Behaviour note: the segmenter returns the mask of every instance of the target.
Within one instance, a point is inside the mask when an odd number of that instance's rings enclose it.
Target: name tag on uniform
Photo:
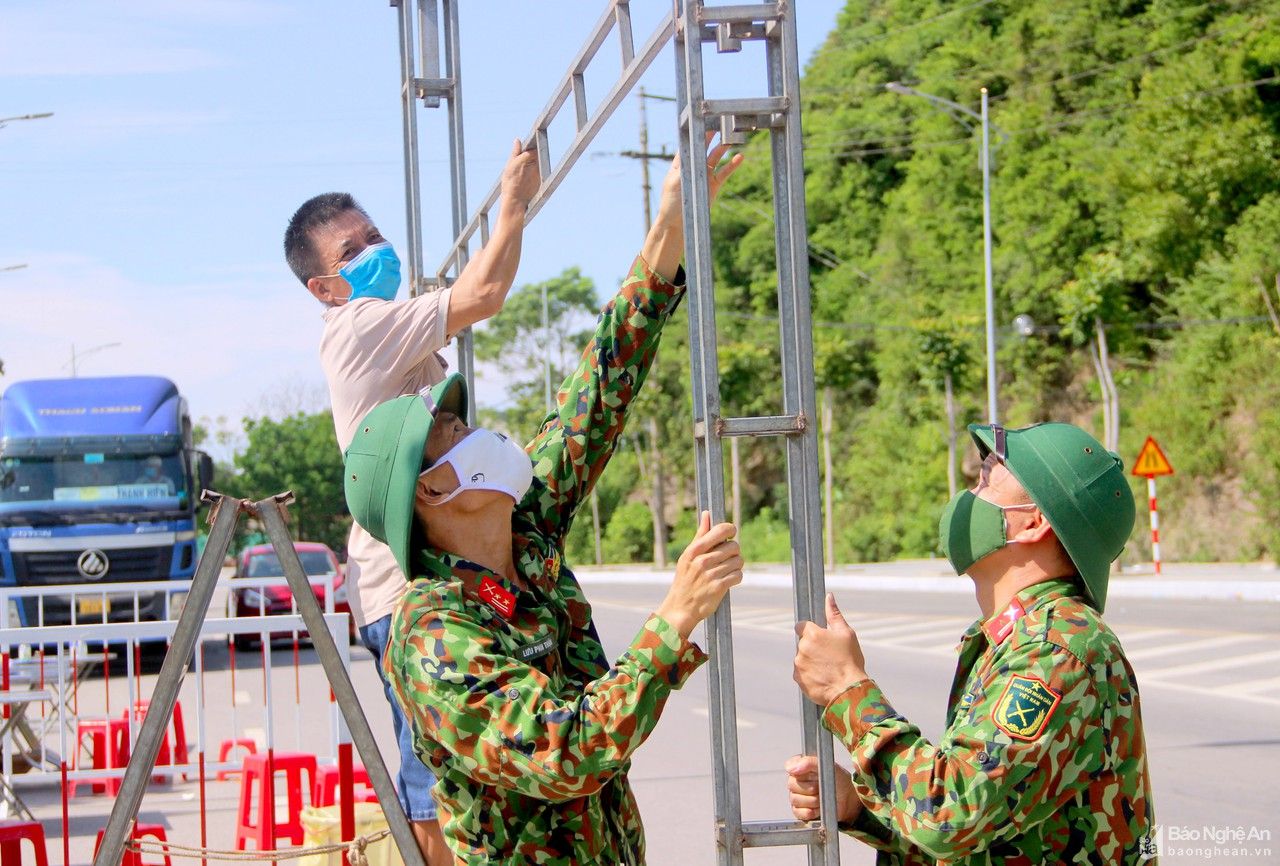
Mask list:
[[[555,639],[553,635],[548,635],[537,642],[519,648],[516,653],[517,658],[523,662],[529,662],[543,657],[549,654],[555,646]]]

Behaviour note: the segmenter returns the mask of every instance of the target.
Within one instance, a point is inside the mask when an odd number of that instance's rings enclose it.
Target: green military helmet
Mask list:
[[[1100,612],[1105,606],[1110,566],[1124,548],[1135,522],[1135,503],[1119,456],[1107,450],[1086,431],[1067,423],[1046,423],[1018,429],[1005,429],[997,425],[969,425],[969,430],[983,459],[994,450],[1047,519],[1080,574],[1092,602]]]
[[[467,391],[464,377],[453,373],[440,383],[418,394],[399,397],[376,406],[365,416],[345,454],[344,490],[348,507],[354,519],[373,536],[388,545],[406,578],[413,578],[409,565],[410,543],[413,534],[414,506],[418,478],[423,469],[425,446],[437,412],[443,409],[465,419],[467,411]]]

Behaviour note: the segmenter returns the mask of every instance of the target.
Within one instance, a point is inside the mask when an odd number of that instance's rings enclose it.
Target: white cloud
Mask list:
[[[186,0],[181,3],[132,0],[128,3],[113,3],[108,12],[99,7],[90,14],[73,4],[33,2],[8,7],[0,15],[0,77],[43,76],[107,76],[178,73],[221,67],[227,63],[221,54],[206,47],[210,28],[224,25],[238,28],[253,27],[278,19],[283,12],[275,5],[243,0]],[[192,39],[204,36],[203,43]]]
[[[77,372],[79,376],[160,375],[172,379],[186,396],[193,419],[225,419],[225,428],[239,435],[241,418],[325,409],[327,389],[319,364],[318,345],[323,325],[320,306],[295,283],[281,281],[278,271],[259,268],[236,272],[209,283],[171,283],[160,286],[135,282],[115,267],[79,254],[33,252],[24,257],[30,268],[0,276],[0,304],[7,312],[0,324],[0,354],[5,372],[0,389],[23,379],[69,377],[73,344],[77,355]],[[482,406],[501,406],[507,402],[508,377],[491,364],[480,366],[477,398]],[[457,369],[456,342],[443,351],[452,371]],[[230,456],[221,449],[210,447],[219,460]]]
[[[78,354],[77,371],[82,376],[151,374],[171,377],[187,397],[193,416],[226,417],[234,424],[267,395],[283,386],[324,387],[316,352],[322,324],[319,305],[301,290],[286,291],[278,279],[231,277],[216,283],[151,285],[134,282],[117,269],[79,255],[33,253],[26,257],[32,267],[0,282],[0,302],[7,311],[0,335],[0,355],[5,365],[4,384],[31,378],[69,376],[73,343]],[[121,345],[89,353],[94,347],[112,343]]]

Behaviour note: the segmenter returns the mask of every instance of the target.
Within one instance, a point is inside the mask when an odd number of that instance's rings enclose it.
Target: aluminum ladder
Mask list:
[[[783,415],[730,419],[721,416],[708,190],[705,172],[686,172],[683,189],[699,506],[720,520],[726,512],[721,439],[738,436],[784,436],[786,443],[795,618],[823,622],[825,592],[808,259],[794,1],[714,6],[699,0],[677,0],[641,44],[635,43],[629,0],[609,0],[523,142],[537,151],[542,183],[525,216],[530,222],[667,43],[674,39],[678,89],[680,153],[683,165],[700,165],[707,130],[718,129],[726,143],[743,143],[748,132],[767,130],[771,138],[783,384]],[[399,13],[409,246],[409,281],[411,294],[449,286],[467,263],[473,241],[484,247],[500,189],[496,181],[477,209],[467,216],[459,43],[458,0],[390,0]],[[744,848],[805,845],[810,865],[840,863],[834,804],[833,740],[820,724],[818,708],[801,696],[802,751],[819,756],[823,821],[743,821],[739,772],[730,602],[728,598],[707,623],[717,856],[723,866],[743,863]],[[419,107],[434,108],[446,104],[454,238],[438,269],[424,269],[418,139]],[[709,100],[705,98],[703,44],[713,43],[719,53],[739,51],[746,40],[764,42],[768,93],[757,98]],[[620,67],[596,108],[588,110],[585,84],[590,64],[612,36],[620,53]],[[560,158],[552,165],[547,131],[562,110],[574,111],[574,137]],[[460,369],[471,383],[475,368],[469,334],[462,334],[459,346]]]

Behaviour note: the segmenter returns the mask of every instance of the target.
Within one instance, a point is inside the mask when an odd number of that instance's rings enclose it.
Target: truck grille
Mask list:
[[[105,550],[110,566],[108,573],[99,580],[89,581],[80,574],[76,564],[81,551],[15,552],[13,556],[17,584],[29,586],[71,584],[106,587],[113,583],[168,580],[173,548],[167,546]],[[108,622],[124,622],[159,619],[163,616],[164,596],[158,593],[143,593],[138,596],[138,609],[135,613],[132,593],[108,597],[111,603],[106,618]],[[26,624],[63,625],[72,622],[71,596],[44,596],[43,605],[35,598],[22,599]],[[102,613],[77,616],[79,622],[102,622]]]
[[[81,550],[43,552],[14,552],[13,557],[17,585],[31,585],[74,584],[90,583],[77,570],[77,561]],[[159,580],[168,580],[173,549],[167,546],[117,549],[105,551],[110,563],[108,573],[95,583],[102,583]]]

